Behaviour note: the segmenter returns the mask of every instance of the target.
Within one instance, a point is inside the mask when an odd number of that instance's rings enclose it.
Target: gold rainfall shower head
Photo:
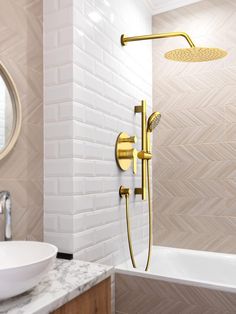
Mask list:
[[[192,48],[188,48],[176,49],[165,53],[165,58],[169,59],[170,60],[184,62],[200,62],[216,60],[225,57],[227,54],[227,52],[221,49],[217,48],[196,47],[190,47]]]
[[[228,53],[222,49],[216,48],[196,47],[188,34],[184,32],[169,32],[171,33],[166,33],[146,35],[137,36],[131,37],[127,37],[123,34],[121,37],[121,43],[124,47],[129,42],[144,40],[156,39],[174,37],[180,36],[184,38],[189,43],[190,48],[185,48],[177,49],[170,51],[165,54],[165,57],[170,60],[184,62],[199,62],[215,60],[225,57]]]
[[[158,112],[153,112],[149,118],[147,124],[147,132],[151,132],[156,128],[159,123],[161,118],[161,114]]]

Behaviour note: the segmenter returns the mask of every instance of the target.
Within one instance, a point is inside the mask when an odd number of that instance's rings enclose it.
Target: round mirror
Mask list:
[[[19,135],[21,124],[21,110],[20,103],[17,91],[14,83],[10,75],[4,66],[0,62],[0,159],[4,158],[7,154],[11,151],[15,144]]]

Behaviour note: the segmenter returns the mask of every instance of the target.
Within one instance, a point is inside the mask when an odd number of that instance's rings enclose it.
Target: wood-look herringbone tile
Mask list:
[[[226,58],[214,62],[190,63],[171,62],[162,56],[166,51],[180,47],[186,47],[186,42],[181,38],[153,41],[153,85],[154,109],[162,113],[162,119],[153,140],[153,193],[154,215],[154,243],[161,245],[226,252],[236,252],[236,226],[235,222],[236,212],[236,76],[236,2],[231,0],[222,1],[218,0],[207,0],[164,13],[153,17],[153,33],[172,31],[185,31],[190,34],[196,45],[205,46],[214,46],[226,49],[229,53]]]
[[[27,239],[42,240],[43,234],[43,104],[43,48],[42,44],[43,40],[42,25],[43,1],[39,0],[0,0],[0,36],[1,40],[0,51],[0,60],[6,66],[14,81],[21,101],[23,118],[22,119],[22,127],[19,139],[12,152],[4,159],[0,161],[0,190],[9,190],[12,196],[12,207],[13,239]]]

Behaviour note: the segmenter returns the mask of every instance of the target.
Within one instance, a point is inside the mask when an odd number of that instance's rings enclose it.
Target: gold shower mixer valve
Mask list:
[[[133,162],[133,173],[136,174],[137,170],[137,160],[138,154],[137,149],[133,148],[133,144],[136,143],[137,139],[136,136],[129,136],[127,133],[124,132],[120,133],[117,139],[116,144],[115,152],[116,158],[117,163],[120,169],[124,171],[128,170],[131,166],[132,160]]]
[[[120,160],[131,161],[133,160],[133,173],[136,174],[137,170],[137,150],[132,148],[133,149],[125,150],[126,149],[122,150],[122,149],[118,151],[118,157]]]

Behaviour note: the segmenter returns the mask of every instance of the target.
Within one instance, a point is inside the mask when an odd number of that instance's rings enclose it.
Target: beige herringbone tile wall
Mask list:
[[[13,235],[14,239],[32,239],[41,240],[43,232],[43,120],[43,59],[42,28],[43,0],[0,0],[0,60],[6,67],[12,76],[18,90],[22,106],[23,118],[22,128],[19,139],[14,149],[5,159],[0,161],[0,190],[9,190],[12,196],[12,207]],[[2,237],[2,230],[0,227],[0,237]]]
[[[153,61],[154,65],[153,78],[154,109],[162,112],[162,119],[160,125],[154,135],[154,151],[153,170],[154,216],[155,244],[192,249],[236,253],[236,1],[230,0],[206,0],[182,8],[158,15],[153,17],[153,32],[185,31],[190,34],[196,45],[203,46],[220,47],[227,50],[229,54],[227,58],[217,61],[205,63],[182,63],[165,60],[162,56],[167,50],[188,46],[183,38],[176,38],[153,41]]]

